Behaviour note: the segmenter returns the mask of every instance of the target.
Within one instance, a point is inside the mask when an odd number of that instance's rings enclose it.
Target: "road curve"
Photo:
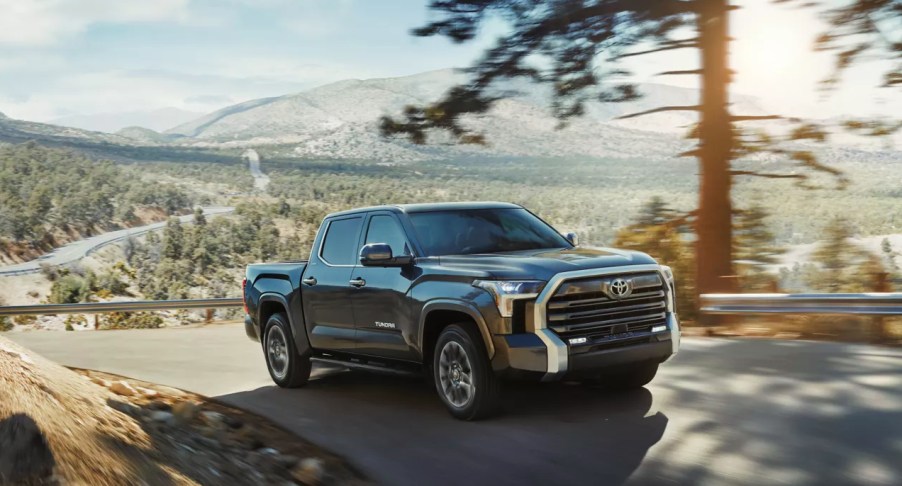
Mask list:
[[[249,169],[254,180],[255,189],[265,192],[271,181],[269,176],[263,173],[261,169],[261,159],[258,153],[253,149],[247,149],[242,155],[243,158],[248,161]]]
[[[4,335],[65,365],[97,369],[193,390],[265,415],[307,438],[344,455],[378,481],[391,485],[648,484],[902,484],[902,351],[871,346],[791,341],[686,338],[681,353],[661,368],[656,380],[644,390],[613,395],[568,384],[510,385],[505,388],[505,414],[489,421],[466,423],[451,419],[431,390],[421,381],[317,367],[308,387],[286,391],[271,385],[258,344],[247,341],[240,326],[228,325],[203,328],[132,331],[74,332],[17,332]]]
[[[73,242],[58,248],[36,259],[27,262],[5,266],[0,266],[0,276],[26,274],[39,272],[42,264],[56,266],[70,264],[82,259],[91,253],[109,244],[144,234],[151,231],[161,229],[166,225],[165,221],[142,226],[109,232]],[[211,216],[233,212],[234,207],[203,207],[204,215]],[[181,222],[186,223],[193,220],[193,214],[179,216]]]

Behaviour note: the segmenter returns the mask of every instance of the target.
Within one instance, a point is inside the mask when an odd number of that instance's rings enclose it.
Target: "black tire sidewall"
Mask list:
[[[453,324],[444,329],[437,340],[432,362],[432,377],[436,391],[444,404],[455,417],[467,420],[471,420],[485,415],[486,400],[492,398],[485,396],[491,392],[489,381],[495,377],[489,375],[491,368],[486,353],[474,340],[473,335],[460,325]],[[439,363],[442,349],[450,341],[456,342],[462,346],[471,365],[474,387],[473,397],[465,407],[456,407],[447,400],[442,389],[441,380],[439,376]]]
[[[268,318],[263,335],[263,349],[268,371],[273,381],[281,387],[293,387],[295,383],[299,359],[291,331],[286,319],[282,313],[276,313]],[[269,334],[272,328],[277,326],[280,327],[287,341],[288,353],[288,359],[287,372],[283,378],[279,379],[272,369],[268,350]]]

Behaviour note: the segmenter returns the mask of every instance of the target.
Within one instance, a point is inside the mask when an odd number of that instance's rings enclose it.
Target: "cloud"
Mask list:
[[[51,45],[84,31],[93,24],[104,23],[159,22],[188,19],[188,0],[163,0],[141,1],[119,0],[0,0],[0,45],[34,46]]]

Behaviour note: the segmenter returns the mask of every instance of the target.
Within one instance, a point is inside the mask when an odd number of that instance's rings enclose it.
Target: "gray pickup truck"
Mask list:
[[[368,207],[327,215],[314,241],[309,261],[249,265],[244,286],[247,336],[261,341],[269,372],[279,387],[297,387],[307,383],[313,361],[319,360],[358,368],[394,372],[424,372],[453,416],[468,420],[482,418],[498,410],[501,379],[574,380],[611,389],[642,387],[654,378],[659,365],[677,352],[681,337],[675,305],[675,285],[672,271],[641,252],[578,246],[575,235],[564,236],[525,208],[507,203],[445,203]]]

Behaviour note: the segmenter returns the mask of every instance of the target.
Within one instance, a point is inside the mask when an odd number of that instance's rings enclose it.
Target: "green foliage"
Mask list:
[[[163,319],[159,316],[152,313],[142,312],[129,313],[127,312],[115,312],[101,315],[100,314],[98,325],[98,330],[137,329],[153,329],[163,327]]]
[[[134,209],[139,206],[158,207],[172,213],[190,206],[190,201],[184,191],[174,186],[150,182],[142,179],[137,172],[124,170],[108,161],[97,161],[72,151],[44,147],[32,142],[0,147],[0,236],[15,242],[27,241],[36,244],[46,241],[52,243],[52,236],[55,231],[73,230],[86,233],[109,228],[120,222],[126,222],[134,219]]]
[[[297,258],[303,243],[295,244],[296,238],[281,236],[275,219],[281,206],[245,203],[238,206],[234,217],[204,220],[199,224],[183,225],[173,218],[167,224],[161,238],[151,233],[143,244],[136,244],[129,261],[135,271],[134,275],[138,288],[147,298],[159,300],[196,297],[197,289],[203,289],[205,295],[220,297],[235,295],[245,265],[252,262],[267,261],[280,258]]]
[[[66,317],[65,322],[65,331],[74,331],[74,326],[83,326],[87,325],[87,319],[82,315],[71,314]]]
[[[613,246],[620,248],[645,252],[661,263],[672,267],[676,279],[677,295],[677,309],[683,319],[694,320],[697,316],[694,254],[685,219],[662,202],[661,198],[653,198],[642,207],[640,221],[620,230]]]
[[[880,288],[880,281],[884,280],[887,272],[879,255],[872,254],[849,240],[854,234],[850,223],[842,219],[834,219],[823,229],[823,239],[816,248],[812,256],[813,262],[803,265],[797,265],[791,270],[781,270],[782,286],[790,291],[810,291],[836,293],[849,292],[855,293],[885,290]]]
[[[6,316],[0,316],[0,332],[4,332],[12,330],[14,326]]]
[[[51,287],[48,299],[51,303],[58,304],[77,303],[86,301],[91,292],[91,283],[88,278],[73,274],[67,274],[54,281]]]
[[[758,205],[754,205],[748,209],[739,211],[734,220],[734,264],[740,279],[739,285],[742,290],[748,292],[771,292],[776,290],[776,278],[769,270],[768,266],[778,263],[779,255],[783,253],[784,249],[776,245],[774,235],[768,225],[768,213],[764,208]]]

